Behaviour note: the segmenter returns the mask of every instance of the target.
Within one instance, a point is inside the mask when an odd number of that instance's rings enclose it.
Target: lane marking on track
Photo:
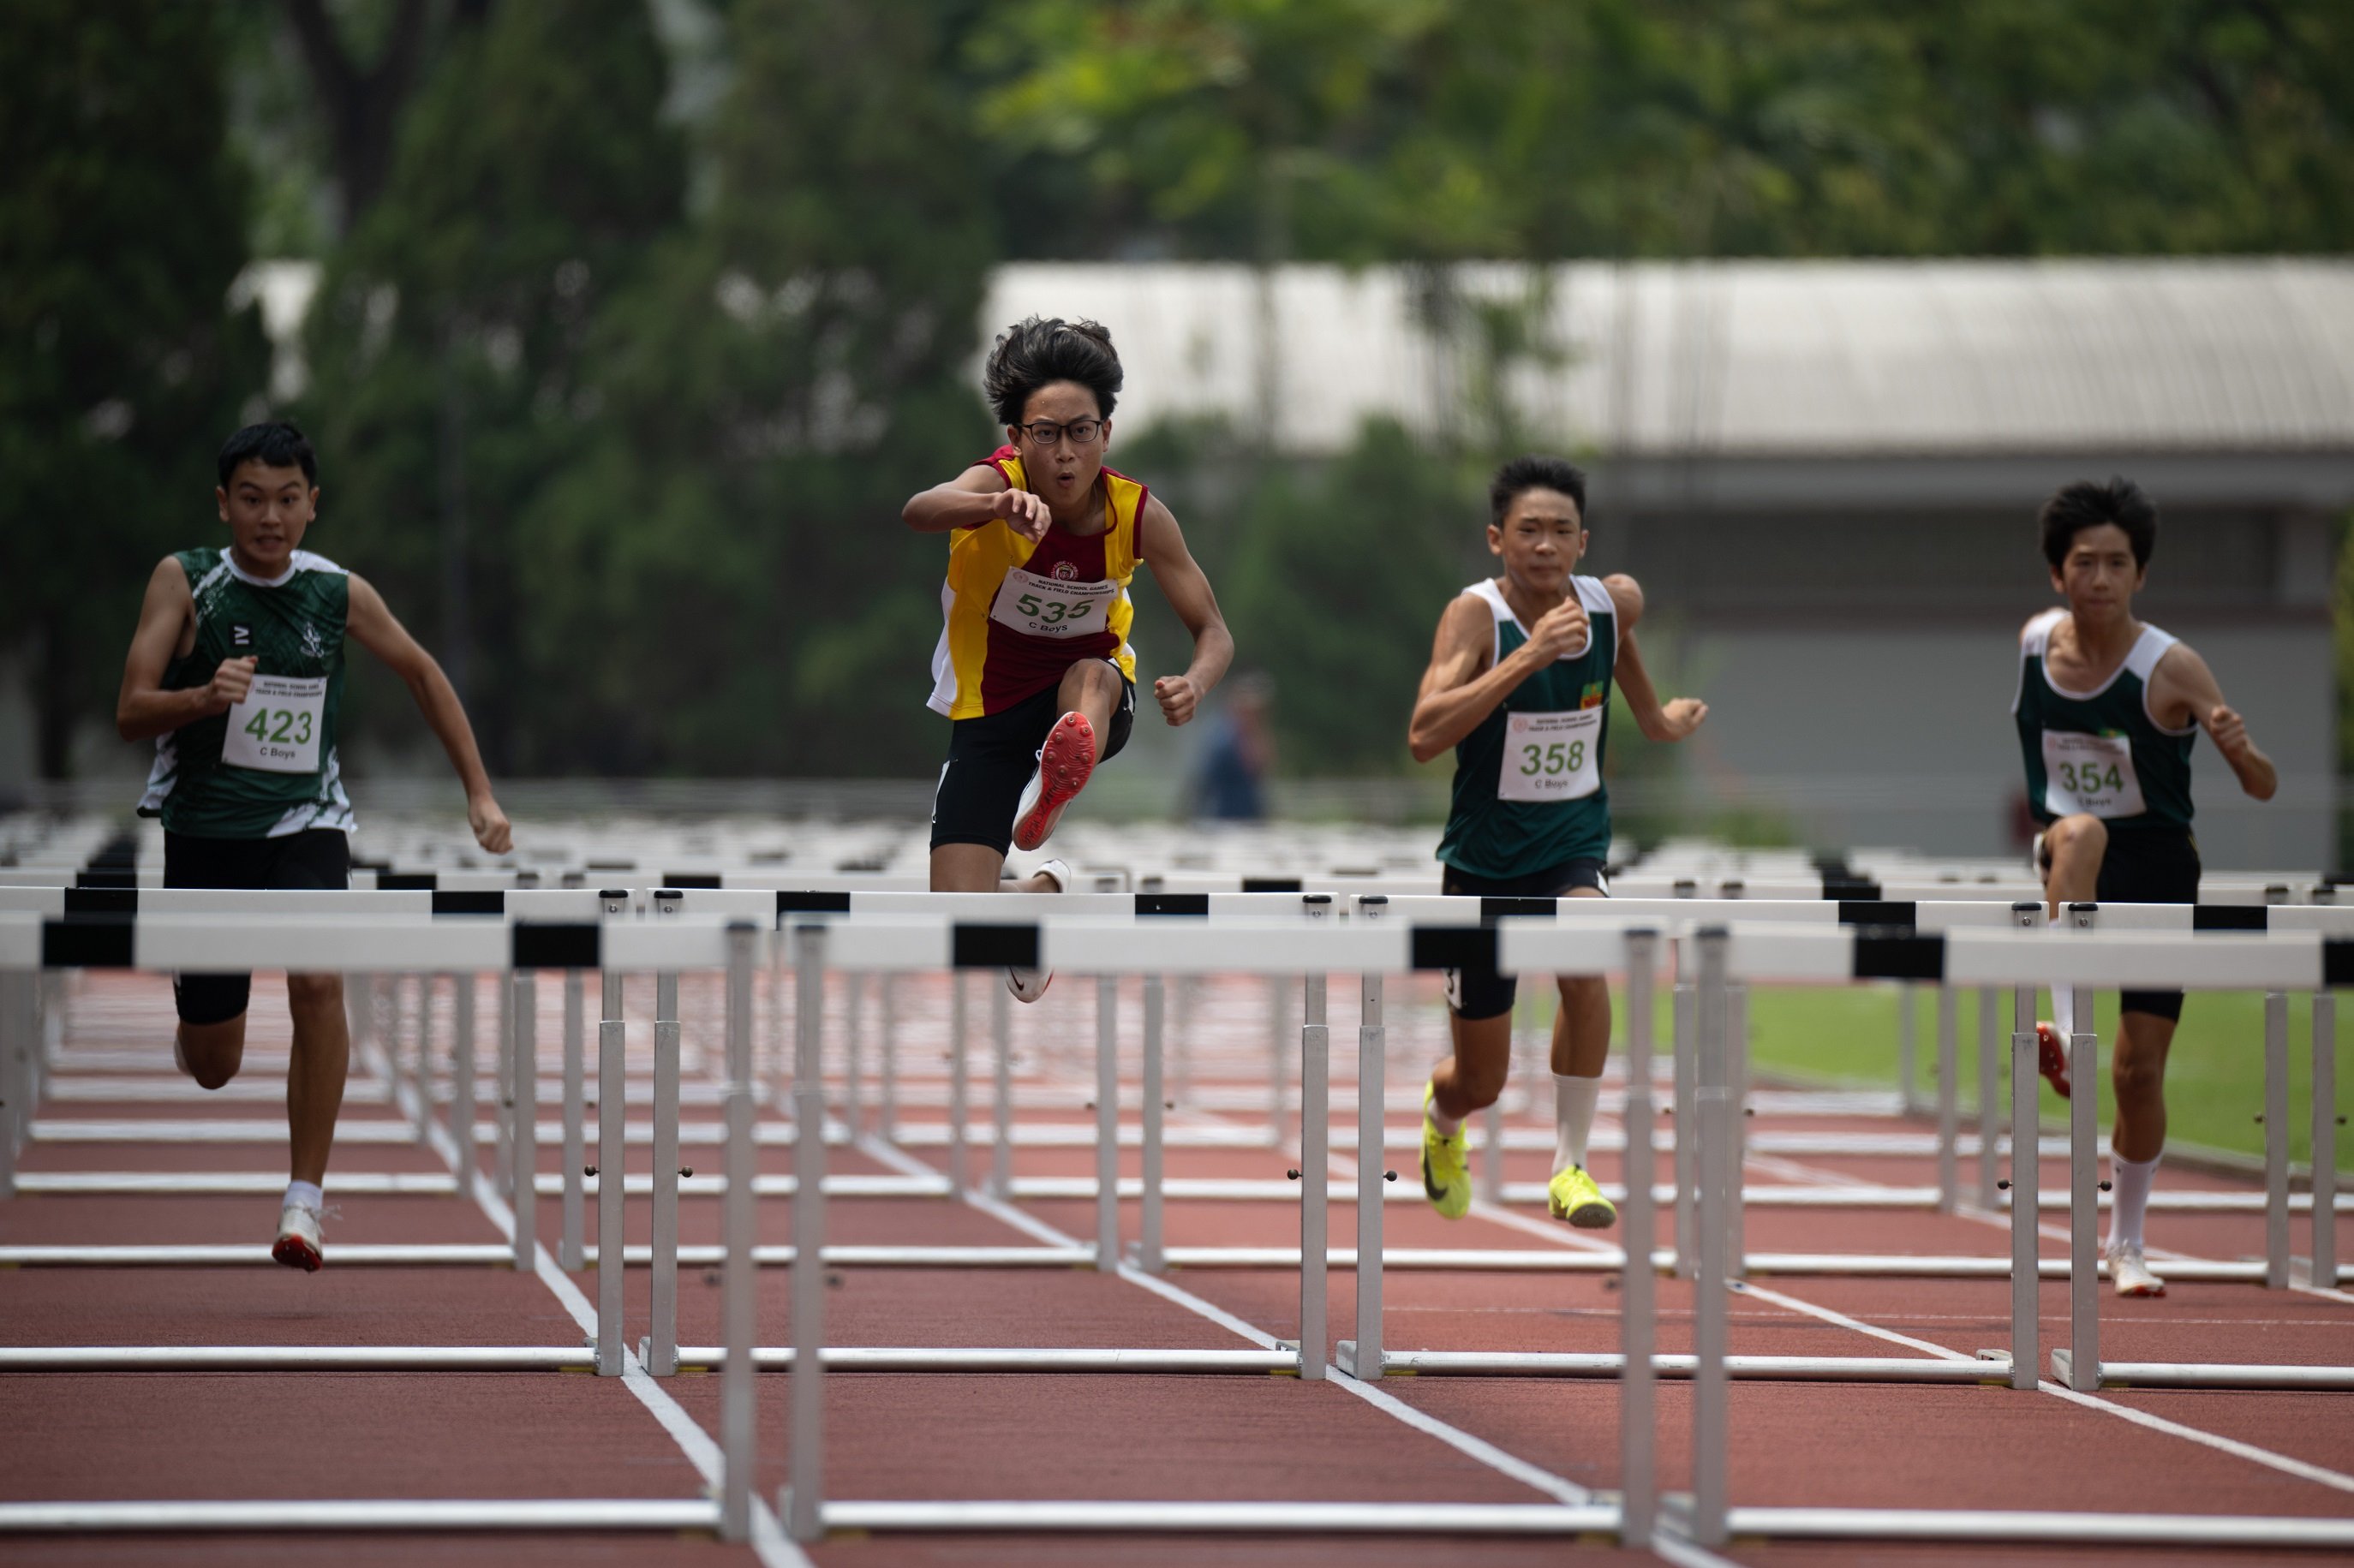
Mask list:
[[[1522,1484],[1562,1502],[1579,1506],[1592,1500],[1592,1491],[1458,1428],[1406,1405],[1379,1389],[1328,1365],[1328,1378],[1385,1414]],[[1277,1339],[1237,1316],[1161,1278],[1122,1262],[1117,1271],[1121,1278],[1228,1330],[1262,1349],[1277,1349]],[[1083,1243],[975,1188],[963,1195],[965,1202],[1049,1245],[1080,1246]],[[873,1138],[862,1137],[855,1146],[907,1174],[938,1173],[912,1157]]]
[[[674,1442],[715,1496],[722,1483],[725,1460],[718,1445],[643,1367],[633,1351],[624,1344],[622,1383]],[[811,1561],[788,1535],[756,1486],[753,1490],[750,1547],[765,1568],[816,1568]],[[432,1147],[464,1188],[470,1186],[478,1208],[511,1245],[515,1223],[512,1210],[482,1178],[468,1183],[460,1167],[457,1147],[442,1126],[428,1118],[424,1125]],[[542,1245],[535,1249],[534,1272],[593,1344],[597,1331],[597,1309]],[[416,1116],[414,1094],[404,1085],[401,1097],[403,1114]]]

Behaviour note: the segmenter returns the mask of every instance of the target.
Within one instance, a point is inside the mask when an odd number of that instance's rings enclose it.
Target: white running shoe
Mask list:
[[[1025,1003],[1036,1002],[1045,992],[1053,977],[1052,969],[1011,966],[1007,971],[1007,988],[1016,999]],[[1068,891],[1075,880],[1072,869],[1062,858],[1052,858],[1034,868],[1031,875],[1044,875],[1053,885],[1053,891],[1058,894]]]
[[[2166,1294],[2166,1282],[2148,1268],[2140,1244],[2110,1244],[2103,1255],[2108,1265],[2116,1295],[2122,1298],[2160,1298]]]
[[[315,1273],[323,1264],[322,1214],[299,1202],[289,1202],[282,1207],[279,1232],[271,1252],[272,1258],[279,1264]]]

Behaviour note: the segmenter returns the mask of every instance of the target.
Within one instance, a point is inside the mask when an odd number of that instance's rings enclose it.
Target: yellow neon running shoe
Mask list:
[[[1579,1228],[1602,1229],[1614,1225],[1617,1215],[1613,1204],[1604,1196],[1596,1181],[1583,1167],[1571,1166],[1553,1175],[1548,1186],[1549,1213]]]
[[[1421,1167],[1426,1194],[1438,1213],[1452,1220],[1467,1213],[1472,1195],[1469,1174],[1465,1136],[1460,1127],[1452,1136],[1441,1133],[1431,1118],[1430,1109],[1435,1094],[1435,1083],[1426,1086]]]

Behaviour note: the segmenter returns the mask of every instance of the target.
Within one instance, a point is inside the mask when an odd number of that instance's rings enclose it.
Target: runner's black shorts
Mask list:
[[[2103,903],[2196,904],[2202,866],[2194,836],[2186,830],[2111,830],[2096,880],[2095,899]],[[2151,1015],[2179,1022],[2184,998],[2181,991],[2127,991],[2121,993],[2121,1011]],[[2049,872],[2049,855],[2044,853],[2039,869]]]
[[[1506,878],[1484,877],[1447,865],[1442,878],[1442,893],[1449,895],[1544,897],[1567,896],[1574,888],[1593,888],[1607,895],[1608,890],[1604,861],[1582,856],[1533,874]],[[1443,970],[1447,1002],[1455,1016],[1469,1021],[1484,1020],[1511,1012],[1516,997],[1516,980],[1500,974],[1492,964]]]
[[[164,886],[177,888],[248,889],[343,889],[350,885],[348,836],[340,830],[313,829],[287,835],[260,839],[211,839],[165,832]],[[174,982],[177,1015],[186,1022],[202,1025],[226,1022],[246,1012],[249,1000],[249,973],[176,974]]]
[[[936,786],[930,846],[970,842],[992,848],[1002,856],[1009,848],[1021,794],[1037,766],[1037,756],[1049,731],[1062,715],[1058,683],[999,713],[952,722],[949,752]],[[1123,749],[1132,729],[1136,686],[1123,675],[1123,689],[1097,759],[1098,766]]]

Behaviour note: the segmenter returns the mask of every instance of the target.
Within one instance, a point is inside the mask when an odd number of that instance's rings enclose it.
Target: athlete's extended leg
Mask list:
[[[1055,693],[1060,715],[1046,733],[1037,755],[1035,766],[1017,802],[1010,836],[1013,846],[1030,852],[1041,847],[1053,832],[1064,810],[1083,789],[1109,747],[1113,716],[1126,692],[1124,676],[1108,660],[1087,659],[1067,668]]]
[[[2120,1295],[2152,1296],[2164,1294],[2164,1282],[2149,1271],[2144,1260],[2144,1219],[2168,1129],[2163,1079],[2178,1019],[2136,1009],[2122,1013],[2111,1069],[2116,1108],[2111,1140],[2112,1215],[2105,1248],[2116,1289]]]
[[[2045,903],[2048,925],[2058,925],[2064,905],[2095,900],[2100,869],[2109,843],[2105,824],[2086,813],[2057,820],[2043,835]],[[2073,991],[2060,987],[2052,991],[2053,1016],[2050,1026],[2038,1023],[2039,1071],[2063,1097],[2073,1092],[2067,1071],[2068,1036],[2077,1030]]]
[[[1020,892],[1054,892],[1062,890],[1054,876],[1042,869],[1009,886],[1001,880],[1005,855],[987,846],[964,842],[937,845],[930,851],[929,881],[931,891]]]
[[[1501,1010],[1487,1016],[1467,1019],[1455,1010],[1463,1004],[1465,981],[1461,970],[1447,973],[1452,1054],[1436,1066],[1426,1092],[1421,1167],[1426,1194],[1441,1216],[1457,1219],[1468,1212],[1472,1195],[1463,1124],[1466,1118],[1497,1101],[1508,1076],[1511,1039],[1511,994],[1510,989],[1473,999],[1475,1007],[1499,1006]]]
[[[1607,1054],[1611,1027],[1611,1004],[1606,980],[1597,976],[1563,977],[1557,981],[1560,1002],[1553,1027],[1551,1057],[1555,1094],[1556,1147],[1549,1192],[1549,1212],[1582,1228],[1604,1228],[1615,1223],[1617,1213],[1586,1170],[1588,1141]],[[1572,888],[1570,896],[1603,897],[1599,888]]]
[[[217,1022],[196,1023],[180,1021],[175,1042],[175,1061],[200,1086],[207,1090],[220,1089],[234,1078],[240,1067],[245,1037],[246,1014],[241,1011],[231,1017]]]
[[[1108,734],[1112,714],[1124,694],[1124,680],[1119,669],[1107,660],[1091,658],[1079,661],[1064,673],[1058,692],[1059,706],[1064,713],[1077,712],[1085,715],[1098,739]]]
[[[293,1041],[289,1070],[287,1099],[292,1158],[290,1173],[293,1181],[323,1185],[348,1073],[350,1041],[341,976],[289,974],[288,982]]]

